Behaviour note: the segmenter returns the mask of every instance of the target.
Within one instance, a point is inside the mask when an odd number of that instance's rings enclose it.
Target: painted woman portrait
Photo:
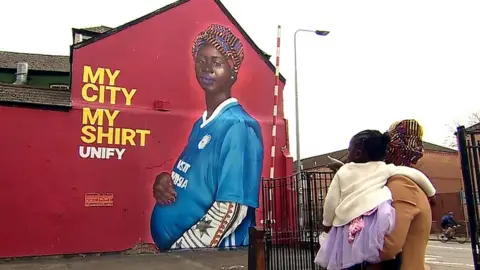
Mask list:
[[[264,152],[260,124],[245,111],[236,99],[232,97],[232,87],[235,83],[244,57],[243,45],[239,38],[234,35],[229,28],[221,25],[213,24],[197,35],[193,43],[192,55],[196,77],[200,87],[204,91],[206,110],[194,124],[185,147],[175,163],[171,173],[161,173],[155,180],[153,192],[156,201],[151,218],[151,229],[152,237],[159,250],[213,247],[225,248],[248,245],[248,228],[255,225],[255,209],[260,205],[258,200]]]

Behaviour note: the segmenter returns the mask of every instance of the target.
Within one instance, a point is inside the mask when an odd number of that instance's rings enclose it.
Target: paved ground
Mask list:
[[[248,256],[246,250],[241,250],[237,251],[222,251],[218,252],[210,251],[186,252],[175,252],[166,254],[146,255],[111,255],[79,257],[68,259],[62,259],[44,258],[33,260],[18,260],[11,262],[0,263],[0,270],[172,270],[222,270],[247,269],[247,260]],[[473,269],[472,257],[469,243],[462,244],[454,243],[448,243],[444,244],[437,241],[431,241],[428,247],[426,261],[432,270],[450,270]]]
[[[0,270],[208,270],[247,269],[247,251],[243,250],[241,251],[227,251],[215,252],[211,251],[187,252],[175,252],[166,254],[146,255],[107,255],[95,257],[88,256],[84,258],[60,259],[44,259],[17,261],[6,263],[0,263]]]
[[[442,243],[438,241],[430,241],[427,251],[426,262],[429,266],[430,264],[432,270],[447,270],[474,269],[473,265],[471,249],[470,243],[461,244],[455,243]]]

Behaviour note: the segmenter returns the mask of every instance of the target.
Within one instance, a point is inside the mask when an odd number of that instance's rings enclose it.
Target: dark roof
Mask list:
[[[179,0],[150,13],[137,19],[110,30],[102,34],[100,34],[76,44],[72,45],[72,49],[77,49],[83,47],[121,31],[144,21],[162,13],[179,6],[190,1],[191,0]],[[217,5],[247,41],[257,53],[260,56],[273,72],[275,72],[275,67],[270,61],[270,56],[260,49],[248,35],[245,31],[221,2],[220,0],[214,0]],[[282,74],[280,74],[280,79],[284,84],[286,81]],[[87,29],[82,29],[84,30],[91,31]]]
[[[328,159],[328,156],[344,161],[348,153],[348,149],[343,149],[337,151],[324,154],[304,159],[302,159],[302,165],[304,169],[309,169],[317,167],[324,167],[332,162]],[[430,143],[423,141],[424,150],[451,153],[457,153],[457,150]]]
[[[112,29],[113,29],[113,28],[101,25],[101,26],[90,27],[86,28],[81,28],[84,30],[91,31],[89,32],[101,33],[99,34],[104,33]]]
[[[317,167],[321,167],[331,163],[330,159],[328,159],[328,156],[341,160],[347,155],[348,151],[347,149],[344,149],[340,150],[316,156],[304,159],[302,159],[302,165],[304,169],[309,169]]]
[[[427,150],[440,152],[455,153],[459,152],[457,150],[453,149],[438,145],[423,141],[424,149]]]
[[[480,123],[478,123],[476,124],[466,128],[465,130],[468,132],[476,132],[480,131]]]
[[[70,94],[70,90],[61,90],[46,88],[42,88],[23,85],[5,84],[0,83],[0,102],[4,103],[13,104],[39,105],[55,107],[71,107]]]
[[[69,56],[37,54],[12,52],[0,51],[0,68],[15,69],[17,68],[17,62],[27,62],[28,64],[29,70],[45,71],[64,72],[69,72],[70,70]]]

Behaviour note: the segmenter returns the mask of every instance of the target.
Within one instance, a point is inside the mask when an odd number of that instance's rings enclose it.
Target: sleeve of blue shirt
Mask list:
[[[231,126],[226,133],[220,151],[220,159],[218,164],[219,174],[217,190],[215,201],[223,202],[232,202],[256,208],[259,206],[259,192],[263,162],[263,146],[260,129],[256,130],[242,121]]]

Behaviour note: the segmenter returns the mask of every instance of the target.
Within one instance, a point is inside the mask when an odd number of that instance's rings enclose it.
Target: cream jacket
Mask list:
[[[367,163],[348,163],[341,167],[331,182],[325,201],[323,217],[323,225],[328,226],[342,226],[347,224],[354,219],[375,208],[381,203],[392,199],[392,195],[390,190],[386,185],[388,179],[395,175],[405,176],[414,181],[425,192],[428,197],[434,196],[436,191],[429,179],[423,173],[416,169],[402,166],[388,165],[383,162],[369,162]]]

